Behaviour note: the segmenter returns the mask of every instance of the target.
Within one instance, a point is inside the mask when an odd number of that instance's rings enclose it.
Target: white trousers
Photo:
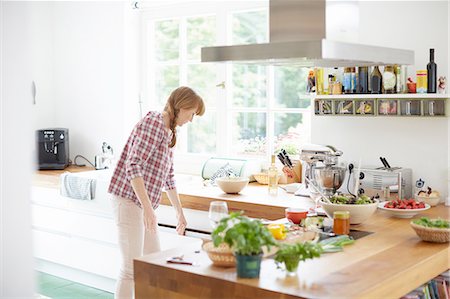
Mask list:
[[[116,284],[115,299],[127,299],[134,298],[134,286],[133,259],[137,258],[150,253],[160,251],[160,244],[158,234],[153,234],[146,230],[144,226],[143,215],[143,210],[131,200],[123,197],[113,196],[112,203],[114,216],[118,231],[118,242],[122,261],[119,276]]]

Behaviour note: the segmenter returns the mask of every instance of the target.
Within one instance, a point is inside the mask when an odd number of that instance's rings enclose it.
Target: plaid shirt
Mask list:
[[[135,194],[130,181],[136,177],[143,177],[146,189],[149,197],[152,203],[153,208],[157,208],[161,199],[161,195],[163,186],[167,190],[175,188],[174,172],[173,167],[173,155],[172,150],[169,146],[171,138],[164,125],[162,114],[158,112],[150,111],[134,128],[124,148],[110,182],[108,192],[115,195],[133,200],[137,205],[141,207],[139,200]]]

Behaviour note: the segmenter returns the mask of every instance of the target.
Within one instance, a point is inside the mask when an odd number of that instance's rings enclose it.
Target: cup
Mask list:
[[[287,219],[291,221],[295,224],[300,224],[302,219],[304,219],[307,217],[308,211],[304,209],[300,208],[286,208],[285,211],[285,215]]]
[[[217,227],[221,219],[228,216],[228,210],[227,203],[223,201],[212,201],[210,204],[209,210],[208,217],[209,218],[211,227],[214,229]]]

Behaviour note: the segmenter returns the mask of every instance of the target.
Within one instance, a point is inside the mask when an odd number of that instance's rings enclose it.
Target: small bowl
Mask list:
[[[376,210],[379,202],[375,199],[375,203],[365,204],[330,204],[325,202],[321,199],[319,202],[322,206],[324,210],[328,217],[333,218],[333,213],[336,211],[349,211],[350,215],[350,224],[359,224],[367,220]]]
[[[304,209],[300,208],[286,208],[285,211],[285,215],[287,219],[291,221],[295,224],[300,224],[300,223],[302,219],[306,219],[308,211]]]
[[[217,185],[226,193],[232,194],[236,194],[238,193],[248,185],[249,180],[248,178],[240,177],[221,177],[223,178],[218,178],[216,181]]]
[[[431,206],[436,206],[440,201],[440,196],[426,196],[416,195],[415,198],[417,201],[422,202],[423,202],[430,205]]]

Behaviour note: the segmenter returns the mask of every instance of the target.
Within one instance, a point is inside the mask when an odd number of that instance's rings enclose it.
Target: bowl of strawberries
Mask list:
[[[400,218],[411,218],[419,213],[429,209],[430,205],[423,202],[416,201],[416,200],[412,198],[410,199],[396,199],[388,201],[381,202],[378,204],[378,208],[390,216]]]

